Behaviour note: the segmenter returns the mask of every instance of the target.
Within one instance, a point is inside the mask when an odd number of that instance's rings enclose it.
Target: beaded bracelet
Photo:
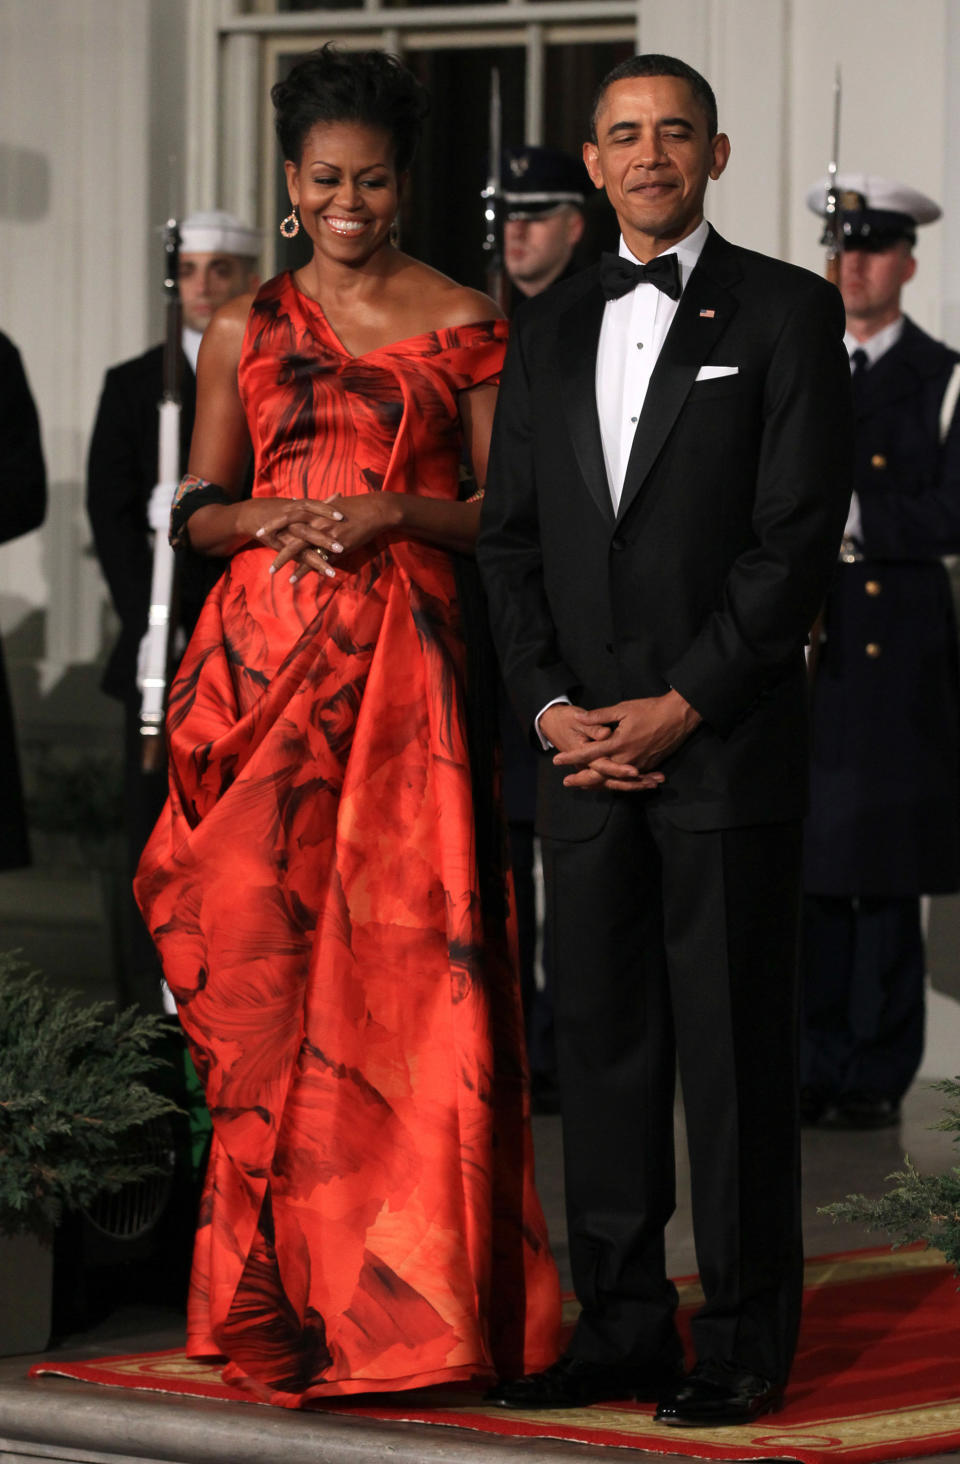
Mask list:
[[[218,485],[189,473],[181,479],[175,492],[171,509],[169,539],[171,546],[176,549],[190,547],[186,529],[189,518],[196,510],[208,504],[228,504],[235,501]]]

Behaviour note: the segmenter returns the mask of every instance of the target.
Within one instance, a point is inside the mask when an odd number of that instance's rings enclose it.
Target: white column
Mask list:
[[[35,534],[0,549],[0,621],[8,633],[31,612],[46,609],[46,652],[41,681],[49,687],[71,663],[91,660],[100,648],[102,592],[98,568],[85,550],[89,539],[83,507],[83,463],[104,365],[144,348],[149,73],[147,0],[85,0],[83,5],[62,4],[55,0],[0,0],[0,132],[11,160],[0,218],[0,323],[22,350],[41,418],[50,485],[48,523]]]
[[[258,124],[264,83],[261,76],[259,39],[255,36],[232,34],[225,41],[223,53],[223,90],[221,110],[219,203],[250,225],[258,225],[259,188],[258,183],[258,162],[261,140]]]
[[[187,43],[186,58],[187,80],[186,111],[187,122],[186,145],[185,212],[215,208],[220,205],[218,193],[219,165],[218,155],[219,137],[218,119],[219,89],[219,45],[217,25],[220,8],[215,0],[187,0]]]
[[[960,349],[960,167],[956,164],[960,156],[960,5],[948,3],[946,39],[943,56],[943,74],[945,81],[945,145],[941,159],[942,191],[940,195],[944,211],[942,230],[942,337],[956,349]]]

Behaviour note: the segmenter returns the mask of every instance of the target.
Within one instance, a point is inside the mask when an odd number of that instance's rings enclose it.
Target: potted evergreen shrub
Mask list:
[[[131,1141],[139,1127],[177,1110],[175,1102],[146,1086],[145,1078],[163,1063],[153,1048],[168,1026],[162,1017],[140,1015],[135,1007],[116,1014],[108,1003],[86,1004],[72,993],[57,990],[13,952],[0,952],[0,1355],[42,1350],[49,1338],[52,1282],[52,1234],[63,1209],[85,1205],[157,1171],[154,1163],[139,1157]]]
[[[960,1276],[960,1166],[938,1174],[924,1176],[905,1155],[904,1168],[887,1176],[892,1188],[878,1199],[869,1199],[861,1194],[848,1195],[845,1200],[823,1207],[822,1212],[838,1220],[864,1224],[869,1229],[883,1232],[890,1236],[894,1247],[920,1241],[943,1252],[946,1259]],[[955,1133],[955,1143],[960,1143],[960,1082],[959,1078],[940,1080],[932,1085],[950,1098],[943,1118],[932,1128]]]

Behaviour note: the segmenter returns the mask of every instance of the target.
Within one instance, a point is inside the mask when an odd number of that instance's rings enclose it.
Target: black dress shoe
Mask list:
[[[805,1086],[800,1089],[799,1102],[800,1123],[804,1127],[829,1126],[836,1111],[836,1103],[834,1097],[821,1088]]]
[[[682,1376],[680,1370],[657,1364],[644,1368],[635,1364],[606,1364],[565,1356],[543,1371],[514,1380],[498,1383],[487,1392],[483,1401],[510,1408],[523,1409],[576,1408],[599,1402],[632,1400],[653,1401]]]
[[[760,1376],[721,1362],[707,1361],[699,1364],[669,1392],[663,1396],[654,1414],[654,1421],[674,1426],[701,1427],[747,1424],[764,1414],[778,1410],[783,1402],[783,1386]]]
[[[561,1111],[560,1089],[556,1078],[548,1073],[534,1073],[531,1077],[531,1112],[537,1115],[558,1115]]]
[[[841,1097],[834,1112],[825,1126],[843,1130],[865,1130],[880,1129],[898,1125],[901,1118],[900,1106],[896,1100],[868,1092],[851,1092]]]

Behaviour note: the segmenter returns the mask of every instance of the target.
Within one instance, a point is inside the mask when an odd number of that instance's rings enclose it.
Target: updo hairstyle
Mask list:
[[[401,174],[410,167],[429,106],[428,93],[408,69],[394,55],[381,51],[340,52],[329,42],[296,64],[286,79],[274,84],[270,96],[276,110],[275,129],[285,158],[299,165],[306,137],[316,124],[354,122],[385,131],[392,139],[395,168]]]

